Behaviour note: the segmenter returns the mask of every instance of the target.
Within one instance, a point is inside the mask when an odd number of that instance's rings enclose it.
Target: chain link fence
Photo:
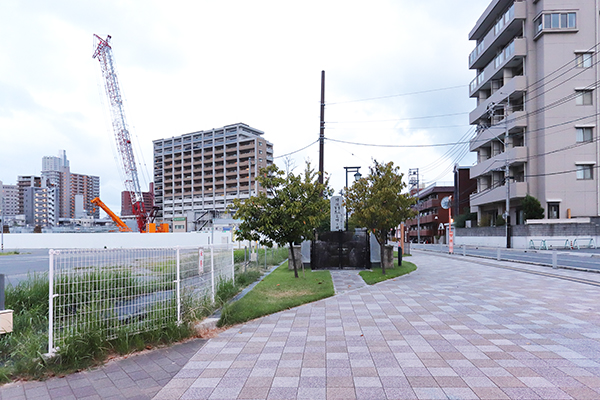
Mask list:
[[[115,249],[89,249],[49,250],[49,354],[54,353],[68,337],[85,332],[101,330],[108,340],[114,339],[123,331],[132,334],[159,329],[174,321],[181,323],[186,312],[193,312],[194,306],[206,301],[213,302],[219,282],[234,279],[233,246],[213,246],[197,248]]]

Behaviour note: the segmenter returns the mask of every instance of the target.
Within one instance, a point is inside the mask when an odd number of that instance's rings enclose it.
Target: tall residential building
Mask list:
[[[4,215],[8,217],[13,217],[18,214],[18,205],[19,193],[17,185],[12,185],[4,184],[0,180],[0,215],[3,208],[4,210]]]
[[[133,213],[132,205],[131,192],[127,191],[121,191],[121,217],[131,216],[135,215]],[[144,207],[146,212],[152,212],[154,205],[154,183],[150,182],[148,192],[142,192],[143,200]]]
[[[49,156],[42,157],[42,178],[48,181],[55,186],[56,206],[56,213],[59,218],[67,219],[76,218],[80,212],[75,210],[82,207],[76,207],[76,196],[81,195],[83,198],[83,207],[82,212],[88,216],[99,218],[99,210],[94,208],[90,201],[95,197],[99,197],[99,187],[100,189],[99,177],[79,174],[71,173],[69,160],[67,158],[65,150],[60,150],[58,156],[59,157]]]
[[[153,141],[154,149],[154,167],[155,203],[160,209],[158,216],[171,223],[175,217],[188,217],[188,223],[202,219],[205,214],[222,214],[234,198],[244,199],[262,189],[255,181],[255,177],[260,169],[273,163],[273,145],[263,138],[264,133],[245,124],[239,123],[220,128],[190,133],[181,136]]]
[[[42,178],[34,176],[18,176],[17,180],[18,194],[18,214],[25,215],[25,200],[27,188],[32,187],[42,187]]]
[[[471,210],[478,213],[478,219],[494,220],[505,212],[506,198],[510,199],[511,224],[523,224],[521,200],[528,194],[537,198],[546,210],[546,218],[588,217],[600,215],[599,184],[597,169],[600,163],[597,141],[599,112],[598,80],[599,72],[597,52],[599,39],[598,26],[599,5],[597,1],[573,0],[493,0],[468,35],[477,44],[469,57],[469,67],[477,72],[470,86],[470,96],[477,99],[477,106],[470,114],[470,123],[477,126],[477,134],[470,144],[471,151],[477,152],[477,164],[470,169],[471,178],[477,178],[477,193],[471,194]]]

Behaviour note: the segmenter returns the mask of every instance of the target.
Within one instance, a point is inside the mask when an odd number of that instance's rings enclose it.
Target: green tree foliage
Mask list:
[[[477,213],[471,213],[469,207],[465,207],[464,209],[463,207],[463,213],[459,215],[454,219],[454,223],[455,227],[460,228],[465,228],[466,224],[466,221],[470,220],[471,221],[477,221]]]
[[[529,195],[526,195],[521,204],[523,209],[524,215],[525,220],[530,219],[544,219],[544,209],[541,205],[540,201],[534,197]]]
[[[295,175],[291,172],[286,176],[275,164],[261,170],[257,180],[267,193],[262,192],[245,200],[234,199],[234,206],[236,210],[235,217],[242,220],[236,233],[237,237],[246,240],[253,240],[270,247],[275,243],[292,247],[294,243],[299,243],[303,240],[312,239],[316,228],[329,216],[328,199],[332,192],[328,187],[328,180],[323,184],[318,183],[318,174],[312,170],[308,162],[303,175]],[[291,251],[295,277],[298,277],[294,253]]]
[[[402,222],[412,217],[414,213],[411,207],[416,201],[407,193],[402,193],[406,186],[403,180],[403,174],[399,173],[399,167],[395,167],[393,162],[383,164],[374,160],[374,164],[370,169],[370,174],[356,181],[347,191],[345,205],[352,214],[352,219],[358,225],[364,227],[374,234],[380,246],[381,259],[383,260],[383,253],[388,233]],[[385,274],[385,267],[382,261],[382,274]]]

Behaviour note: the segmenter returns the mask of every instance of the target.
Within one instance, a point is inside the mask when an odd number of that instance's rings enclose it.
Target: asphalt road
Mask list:
[[[556,250],[557,258],[557,265],[560,267],[594,270],[600,271],[600,249],[583,249],[579,250]],[[500,249],[500,258],[503,260],[552,266],[552,250],[533,250],[511,249]],[[465,247],[465,255],[472,256],[497,259],[498,255],[498,248]],[[448,253],[448,246],[428,244],[417,245],[413,244],[411,248],[439,252]],[[454,253],[458,255],[463,255],[463,248],[459,246],[454,248]]]
[[[48,272],[49,264],[49,249],[27,249],[16,255],[6,255],[0,256],[0,273],[5,275],[5,283],[15,285],[20,281],[27,278],[28,274],[39,272]],[[9,249],[5,249],[5,253],[11,250]]]

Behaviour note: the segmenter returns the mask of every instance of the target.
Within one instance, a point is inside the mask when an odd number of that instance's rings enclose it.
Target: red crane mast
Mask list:
[[[130,192],[133,212],[136,217],[139,232],[144,232],[148,221],[148,215],[144,206],[143,197],[140,185],[129,132],[125,116],[122,96],[120,91],[110,42],[111,37],[109,34],[105,40],[94,33],[95,45],[95,49],[93,57],[99,61],[103,75],[105,88],[109,101],[109,105],[113,129],[117,146],[117,150],[121,158],[124,177],[124,181],[125,189]]]

